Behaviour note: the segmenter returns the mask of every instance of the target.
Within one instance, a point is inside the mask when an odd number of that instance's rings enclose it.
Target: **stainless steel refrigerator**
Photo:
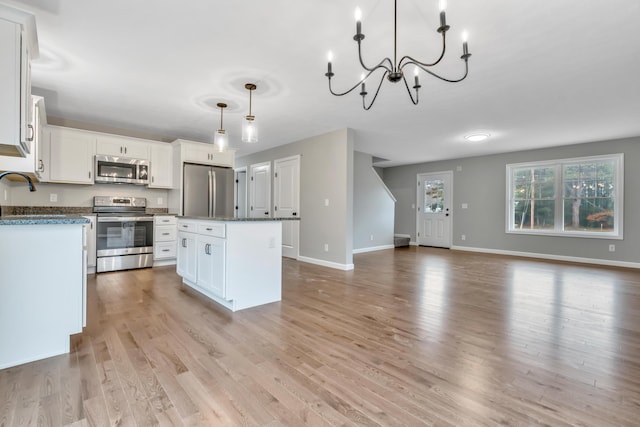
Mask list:
[[[185,163],[183,169],[183,216],[190,216],[219,217],[233,217],[234,213],[234,192],[233,187],[234,177],[233,168],[219,167]]]

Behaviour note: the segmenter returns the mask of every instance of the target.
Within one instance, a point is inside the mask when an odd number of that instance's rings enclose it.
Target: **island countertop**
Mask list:
[[[62,214],[58,215],[54,214],[38,214],[34,215],[14,215],[0,216],[0,225],[38,225],[61,224],[85,224],[90,223],[88,219],[80,215],[72,214]]]
[[[193,220],[221,221],[224,222],[244,222],[267,221],[298,221],[302,218],[298,217],[279,217],[271,218],[273,217],[255,218],[246,218],[224,217],[217,217],[195,216],[177,216],[178,219]]]

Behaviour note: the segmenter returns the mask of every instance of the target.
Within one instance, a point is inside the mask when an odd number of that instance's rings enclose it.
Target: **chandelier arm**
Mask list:
[[[403,69],[408,63],[419,64],[424,67],[431,67],[437,65],[444,58],[446,51],[446,43],[445,36],[446,32],[442,32],[442,47],[441,54],[438,59],[434,62],[430,63],[426,63],[419,61],[412,57],[407,55],[401,58],[399,65],[400,69]],[[405,60],[411,61],[405,64]]]
[[[429,70],[418,63],[410,62],[409,62],[404,65],[407,65],[412,64],[416,66],[427,73],[441,80],[451,83],[455,83],[459,82],[463,80],[467,77],[468,73],[468,63],[465,59],[465,72],[463,76],[461,78],[457,79],[449,79],[441,76]]]
[[[390,71],[385,71],[381,78],[375,93],[371,102],[368,107],[365,104],[365,99],[363,95],[363,106],[364,110],[368,111],[373,105],[378,95],[385,78],[389,72]]]
[[[372,74],[380,68],[385,69],[385,71],[381,80],[381,82],[388,73],[386,67],[382,67],[378,66],[378,67],[374,68],[370,71],[369,71],[365,77],[360,80],[352,87],[346,91],[341,93],[334,92],[331,85],[331,78],[329,78],[329,87],[330,93],[336,96],[343,96],[350,93],[360,85],[366,81],[369,77]]]
[[[361,44],[359,40],[358,43],[358,53],[359,61],[362,67],[366,70],[370,72],[372,72],[379,68],[383,68],[391,73],[392,69],[384,65],[385,61],[388,62],[390,67],[394,67],[393,66],[391,59],[387,57],[382,60],[375,66],[371,68],[367,67],[364,63],[361,51]]]
[[[418,105],[419,100],[418,97],[418,89],[416,89],[416,96],[414,101],[414,99],[409,86],[407,82],[406,78],[403,73],[403,81],[404,83],[411,100],[414,105]]]

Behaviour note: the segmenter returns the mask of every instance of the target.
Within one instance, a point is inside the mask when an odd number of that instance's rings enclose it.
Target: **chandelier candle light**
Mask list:
[[[216,132],[214,140],[214,144],[218,147],[219,152],[224,152],[228,144],[227,137],[226,133],[223,127],[223,110],[227,107],[227,103],[217,103],[217,107],[219,107],[221,112],[220,117],[220,129]]]
[[[249,115],[247,115],[243,121],[242,132],[242,142],[253,143],[258,142],[258,131],[257,124],[255,118],[252,114],[252,92],[257,88],[256,84],[248,83],[244,85],[249,92],[250,96],[249,107]]]
[[[356,9],[356,33],[352,38],[357,42],[359,62],[367,73],[363,73],[359,82],[345,92],[335,92],[332,87],[331,80],[334,75],[332,68],[333,54],[329,51],[327,73],[324,74],[328,79],[330,93],[336,96],[342,96],[350,93],[359,86],[364,109],[369,110],[375,102],[385,77],[391,82],[395,83],[403,81],[413,105],[418,105],[418,92],[421,87],[419,80],[419,74],[421,70],[434,77],[447,82],[454,83],[464,80],[468,74],[468,59],[471,55],[468,50],[467,35],[465,31],[463,35],[463,53],[461,57],[465,64],[465,73],[460,79],[451,79],[443,77],[430,70],[443,59],[446,49],[446,33],[450,27],[446,22],[446,16],[445,12],[446,0],[440,0],[440,26],[437,30],[442,36],[442,51],[436,62],[428,63],[419,61],[410,56],[403,56],[398,63],[397,58],[397,0],[394,0],[394,42],[393,61],[388,56],[374,66],[369,68],[363,61],[361,50],[361,44],[365,36],[362,32],[361,13],[360,8]],[[367,106],[366,99],[366,89],[365,82],[372,74],[380,69],[384,71],[371,102]],[[405,77],[404,68],[411,65],[415,66],[414,73],[414,81],[415,99]]]

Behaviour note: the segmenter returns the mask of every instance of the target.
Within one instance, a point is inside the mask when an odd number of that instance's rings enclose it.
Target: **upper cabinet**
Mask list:
[[[219,166],[234,167],[235,150],[226,150],[220,153],[217,148],[211,144],[202,143],[183,140],[177,140],[172,143],[180,148],[181,162],[186,162]]]
[[[151,174],[149,188],[167,188],[169,189],[173,187],[173,153],[172,146],[167,143],[150,143],[150,164]]]
[[[125,157],[137,159],[149,160],[149,143],[131,138],[105,134],[98,134],[97,138],[96,153],[102,155]]]
[[[25,157],[7,156],[0,156],[0,171],[12,171],[25,173],[34,178],[41,181],[47,181],[48,177],[45,174],[45,164],[43,160],[42,153],[43,136],[42,133],[43,125],[46,125],[46,116],[43,97],[33,96],[32,101],[31,125],[33,129],[34,138],[30,145],[30,151]]]
[[[69,128],[52,126],[48,126],[44,133],[44,137],[49,138],[48,151],[50,161],[49,170],[49,181],[53,182],[77,184],[94,184],[93,168],[94,159],[96,152],[96,137],[95,133]]]
[[[31,59],[39,57],[35,20],[31,14],[0,4],[0,95],[0,150],[0,155],[25,157],[29,154],[32,142],[35,136],[31,121],[32,102],[31,97]]]

